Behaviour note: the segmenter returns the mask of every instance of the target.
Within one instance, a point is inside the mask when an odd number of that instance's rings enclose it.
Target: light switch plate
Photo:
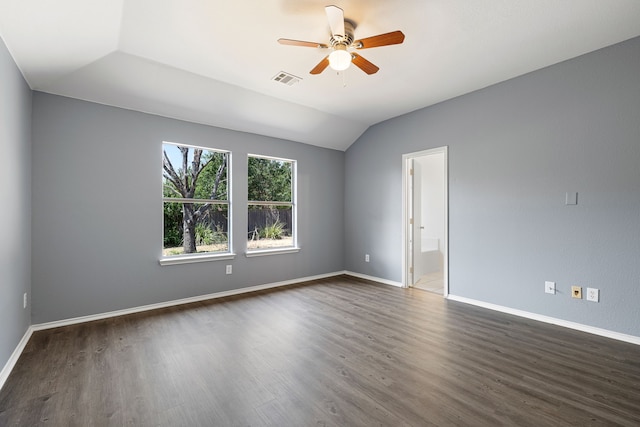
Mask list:
[[[577,201],[578,193],[576,192],[566,192],[565,200],[565,204],[568,205],[577,205]]]

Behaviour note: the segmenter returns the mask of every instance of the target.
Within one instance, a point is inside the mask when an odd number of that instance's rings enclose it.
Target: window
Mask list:
[[[295,186],[296,162],[291,160],[255,155],[248,155],[248,236],[247,245],[248,253],[252,252],[257,253],[264,250],[268,252],[281,251],[289,251],[297,246],[295,232],[296,226]]]
[[[201,261],[212,255],[230,254],[230,227],[231,209],[229,197],[229,178],[230,152],[164,142],[163,147],[163,210],[164,222],[163,245],[163,259],[187,260],[187,262]]]

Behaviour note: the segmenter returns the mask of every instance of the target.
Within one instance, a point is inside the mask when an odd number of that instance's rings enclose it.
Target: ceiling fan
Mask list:
[[[345,19],[343,10],[335,5],[325,6],[325,9],[331,31],[329,44],[280,38],[278,42],[284,45],[300,46],[327,49],[332,49],[331,53],[324,58],[311,70],[309,74],[319,74],[329,66],[336,71],[346,70],[352,63],[366,73],[370,75],[376,73],[380,68],[353,51],[356,50],[398,44],[403,43],[405,36],[401,31],[395,31],[361,39],[354,40],[355,23],[349,19]]]

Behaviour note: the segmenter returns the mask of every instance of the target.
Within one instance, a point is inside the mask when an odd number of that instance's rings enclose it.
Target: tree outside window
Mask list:
[[[296,163],[292,160],[254,155],[248,155],[248,222],[247,247],[249,251],[257,250],[295,247],[295,212],[295,191],[294,187]]]
[[[163,147],[163,204],[164,220],[163,257],[210,253],[230,253],[229,233],[230,227],[229,178],[228,172],[230,156],[230,152],[164,142]]]

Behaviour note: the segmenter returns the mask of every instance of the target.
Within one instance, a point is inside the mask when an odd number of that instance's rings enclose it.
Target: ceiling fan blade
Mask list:
[[[319,74],[325,70],[329,64],[328,54],[324,59],[319,62],[310,72],[310,74]]]
[[[403,43],[405,37],[403,33],[399,30],[366,38],[354,41],[352,46],[358,49],[362,49],[369,48],[378,47]]]
[[[325,9],[332,34],[333,35],[345,36],[344,13],[342,9],[334,5],[330,5],[325,7]]]
[[[294,40],[290,39],[280,38],[279,40],[278,38],[278,43],[285,45],[300,46],[306,47],[321,48],[328,48],[328,45],[320,43],[314,42]]]
[[[374,74],[380,69],[378,67],[361,56],[355,53],[352,53],[352,63],[369,75]]]

